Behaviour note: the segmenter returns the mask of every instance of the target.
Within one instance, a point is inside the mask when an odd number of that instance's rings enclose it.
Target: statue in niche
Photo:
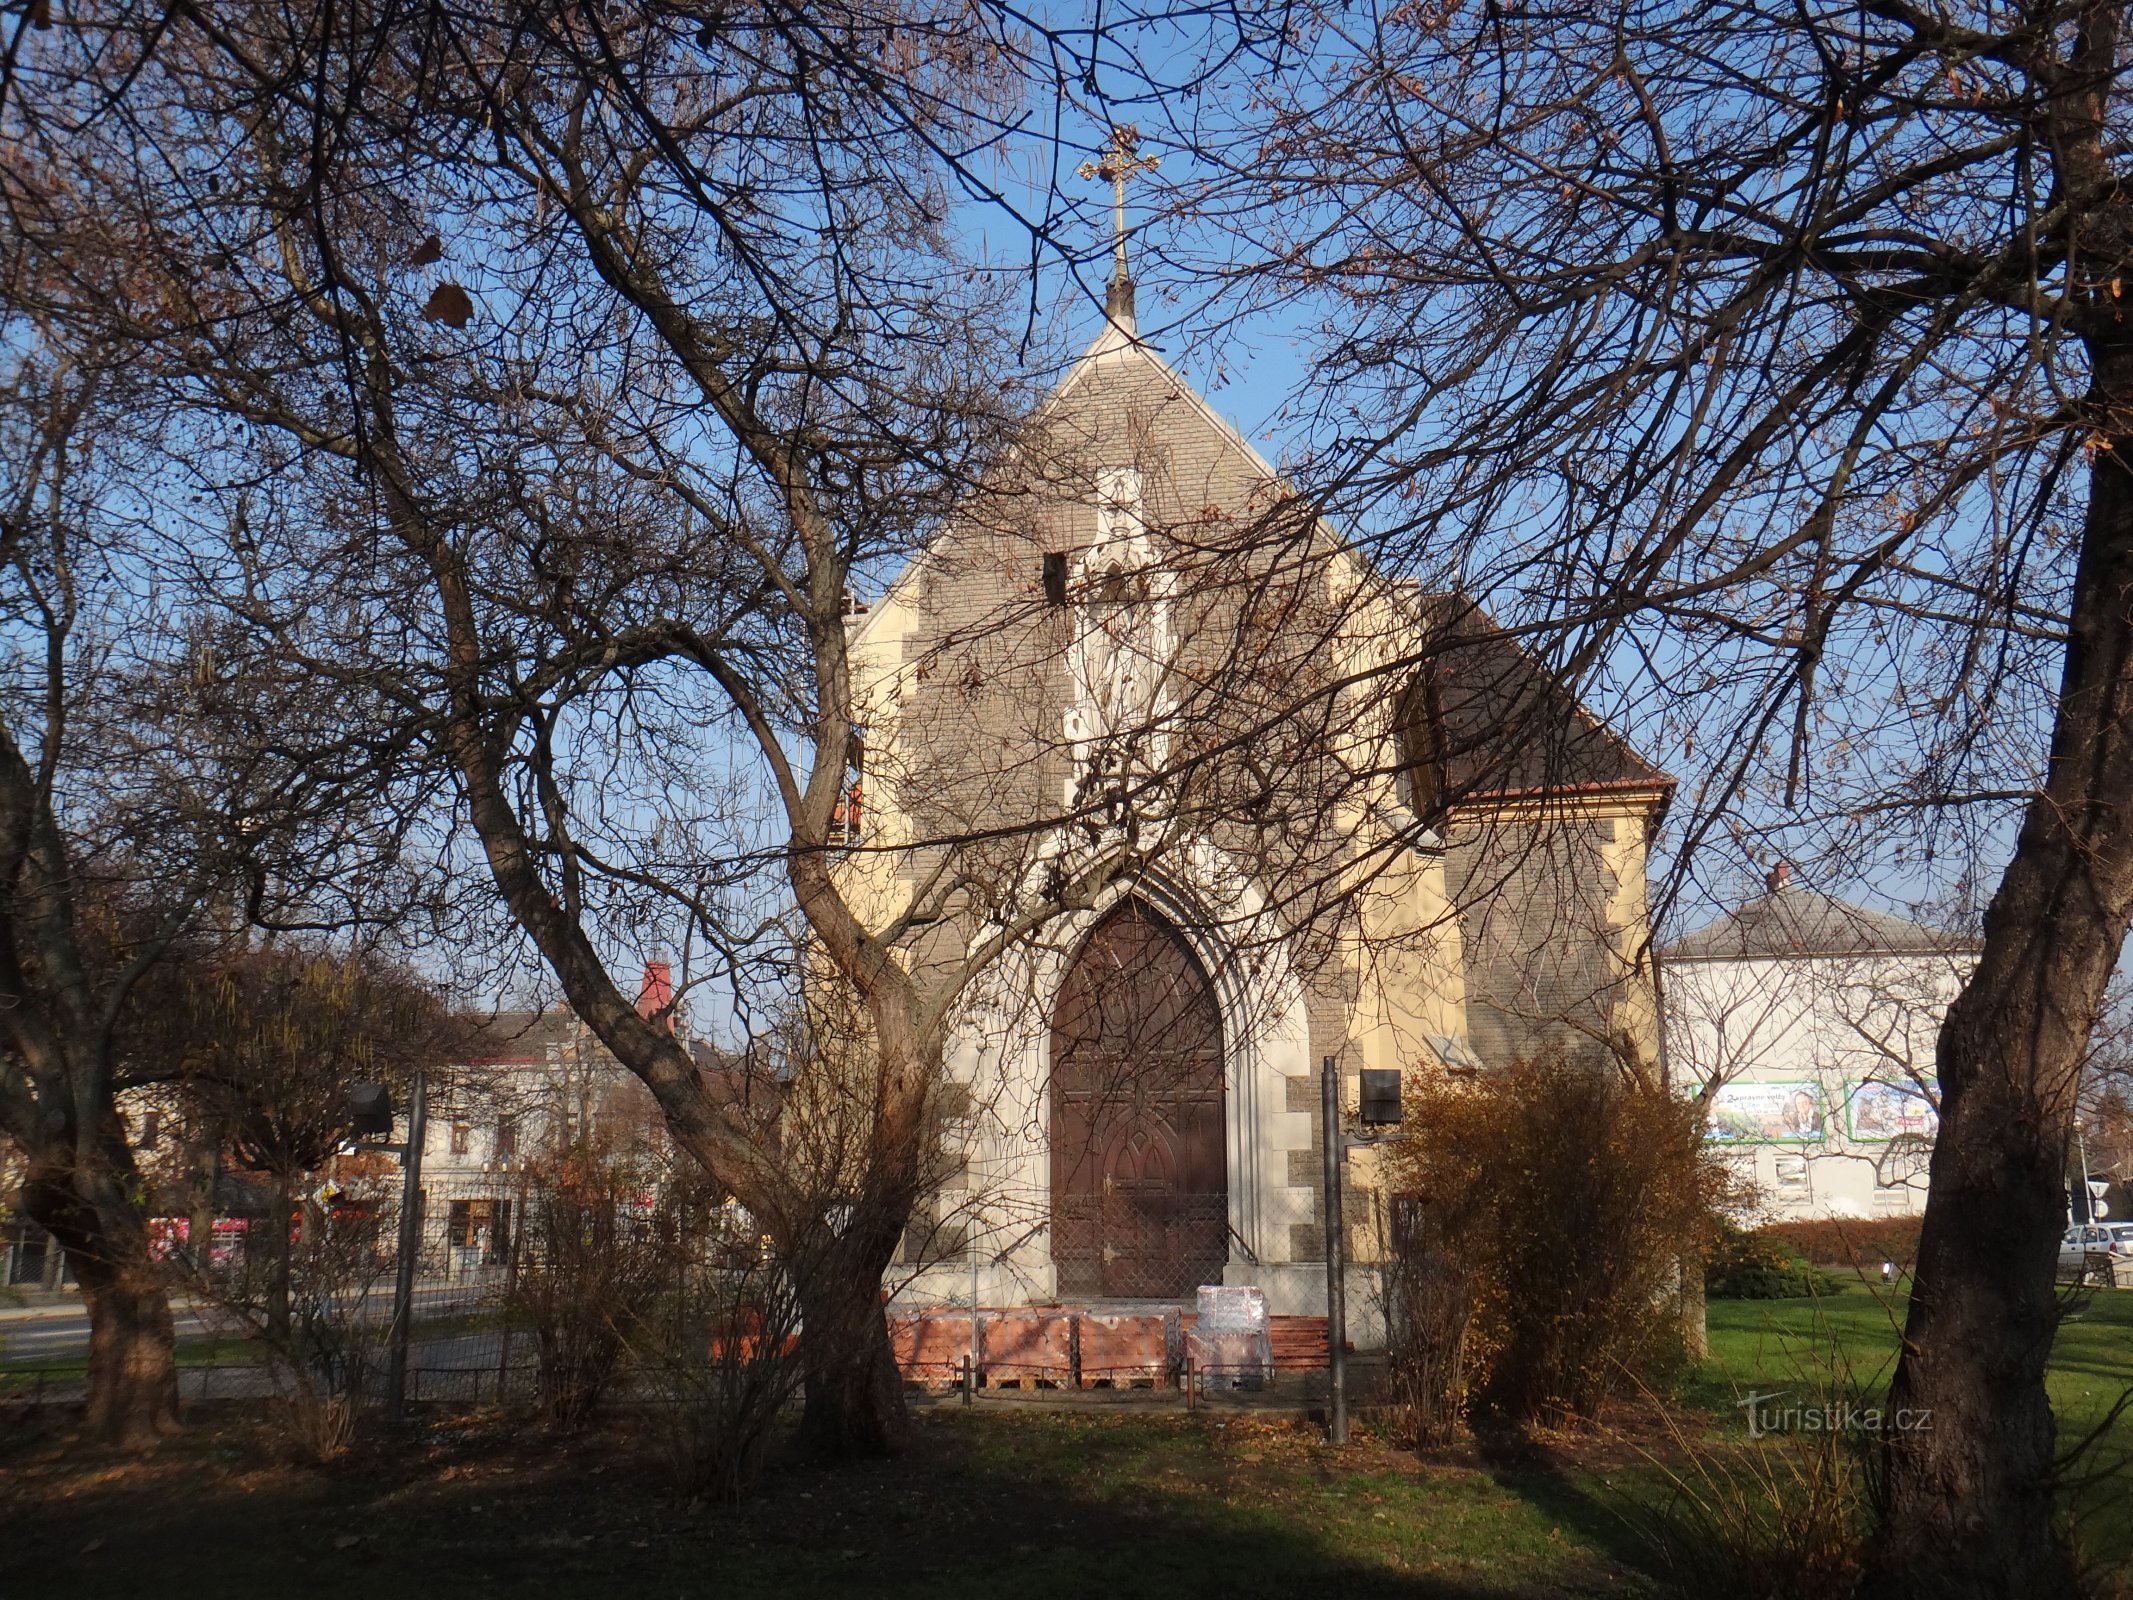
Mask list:
[[[1156,713],[1168,648],[1167,602],[1154,571],[1154,554],[1141,509],[1141,475],[1136,468],[1113,468],[1098,475],[1097,539],[1080,564],[1077,666],[1078,703],[1069,718],[1069,734],[1079,743],[1116,740],[1145,730]],[[1095,764],[1114,767],[1130,753],[1159,758],[1156,751],[1115,751]]]

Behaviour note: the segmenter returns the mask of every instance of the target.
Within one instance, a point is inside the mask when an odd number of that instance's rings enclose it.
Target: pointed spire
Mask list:
[[[1137,334],[1134,282],[1129,271],[1125,214],[1126,183],[1131,177],[1157,169],[1160,158],[1136,155],[1140,137],[1134,124],[1115,124],[1101,158],[1083,163],[1077,170],[1081,177],[1109,181],[1114,187],[1114,266],[1107,290],[1106,312],[1112,323],[1129,335]]]

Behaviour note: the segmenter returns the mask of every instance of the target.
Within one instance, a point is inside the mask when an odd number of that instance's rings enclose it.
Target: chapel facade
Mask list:
[[[1645,893],[1646,852],[1672,787],[1469,601],[1423,593],[1374,570],[1135,332],[1130,284],[1114,283],[1108,326],[1058,385],[994,477],[850,627],[867,731],[843,871],[851,893],[883,909],[916,905],[901,943],[914,969],[981,968],[956,1005],[937,1119],[939,1166],[891,1290],[902,1303],[1069,1304],[1189,1300],[1201,1284],[1258,1284],[1277,1315],[1326,1309],[1320,1063],[1333,1057],[1351,1111],[1364,1068],[1464,1075],[1548,1051],[1591,1059],[1600,1071],[1657,1059],[1658,1030]],[[1361,1158],[1349,1170],[1350,1260],[1374,1259],[1392,1203]],[[1032,903],[1066,908],[1027,929],[1015,920]]]

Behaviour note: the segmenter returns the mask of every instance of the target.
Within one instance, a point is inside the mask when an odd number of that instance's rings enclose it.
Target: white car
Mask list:
[[[2133,1257],[2133,1225],[2119,1229],[2097,1224],[2069,1226],[2062,1236],[2058,1258],[2061,1268],[2083,1267],[2092,1257],[2101,1256]]]

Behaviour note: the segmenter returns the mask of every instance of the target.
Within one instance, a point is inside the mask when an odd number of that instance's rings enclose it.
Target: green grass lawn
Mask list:
[[[34,1390],[40,1381],[47,1383],[83,1380],[87,1371],[86,1355],[78,1354],[10,1360],[0,1345],[0,1397]],[[251,1366],[262,1359],[255,1343],[242,1337],[204,1335],[178,1341],[174,1351],[176,1364],[181,1368]]]
[[[1849,1284],[1829,1296],[1785,1301],[1712,1301],[1707,1309],[1711,1357],[1679,1391],[1683,1403],[1711,1412],[1721,1430],[1746,1433],[1746,1418],[1735,1402],[1742,1394],[1781,1391],[1806,1399],[1847,1393],[1878,1401],[1893,1374],[1906,1302],[1902,1292],[1871,1284]],[[2046,1378],[2062,1451],[2103,1425],[2133,1384],[2133,1290],[2096,1290],[2077,1295],[2055,1341]],[[2133,1560],[2133,1493],[2124,1467],[2133,1456],[2133,1416],[2121,1416],[2098,1440],[2082,1467],[2116,1471],[2069,1494],[2069,1506],[2087,1554],[2102,1565],[2121,1568]]]
[[[1236,1411],[1186,1413],[1128,1404],[1059,1411],[1001,1401],[978,1407],[922,1405],[904,1458],[831,1469],[789,1460],[741,1507],[680,1502],[661,1467],[657,1416],[620,1417],[603,1432],[562,1440],[485,1415],[434,1413],[405,1435],[378,1429],[350,1459],[325,1469],[292,1461],[255,1409],[213,1408],[144,1462],[97,1456],[66,1435],[63,1415],[0,1433],[0,1521],[13,1528],[0,1598],[157,1594],[160,1600],[342,1590],[630,1600],[849,1595],[1250,1600],[1303,1594],[1425,1600],[1647,1594],[1653,1561],[1623,1513],[1664,1495],[1668,1429],[1633,1406],[1614,1431],[1547,1439],[1534,1449],[1487,1443],[1418,1457],[1368,1435],[1332,1450],[1307,1420]],[[1671,1416],[1698,1448],[1750,1450],[1735,1392],[1819,1388],[1834,1366],[1869,1389],[1885,1380],[1896,1327],[1876,1291],[1858,1286],[1816,1301],[1712,1303],[1712,1362],[1685,1384]],[[2062,1333],[2050,1379],[2065,1431],[2098,1419],[2133,1376],[2133,1293],[2099,1294]],[[2086,1550],[2102,1566],[2127,1559],[2123,1479],[2105,1492],[2119,1519],[2083,1528]]]
[[[1906,1305],[1904,1294],[1874,1285],[1849,1285],[1831,1295],[1811,1299],[1770,1301],[1712,1301],[1707,1309],[1711,1357],[1683,1396],[1715,1410],[1728,1406],[1735,1392],[1833,1380],[1847,1373],[1861,1390],[1883,1390],[1893,1372]],[[2055,1343],[2046,1383],[2063,1430],[2090,1427],[2104,1416],[2122,1391],[2133,1386],[2133,1291],[2098,1290],[2076,1302]]]

